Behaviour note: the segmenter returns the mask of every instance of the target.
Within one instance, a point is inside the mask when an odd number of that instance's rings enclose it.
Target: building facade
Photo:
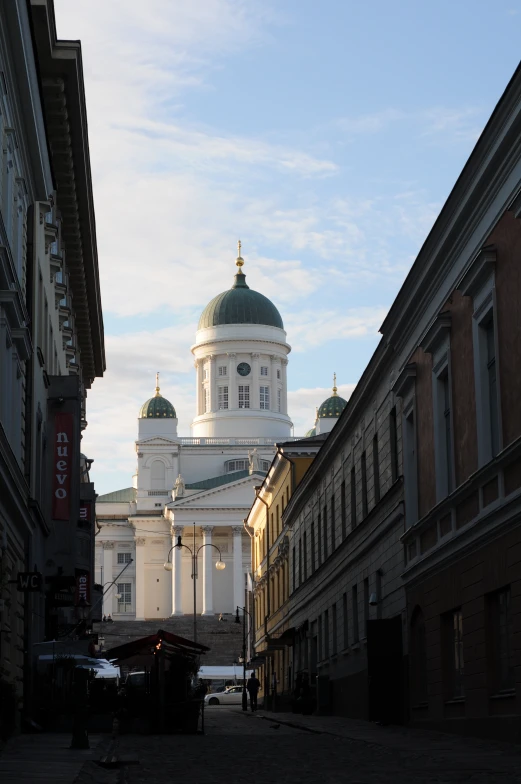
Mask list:
[[[519,741],[521,706],[521,509],[521,424],[518,401],[521,348],[519,249],[521,245],[521,69],[517,70],[486,126],[381,327],[382,338],[347,406],[285,509],[282,521],[289,538],[290,590],[287,622],[294,635],[290,664],[295,675],[303,672],[313,685],[318,710],[371,719]]]
[[[391,388],[394,368],[392,355],[381,343],[338,421],[328,435],[318,454],[290,499],[282,519],[288,541],[289,559],[289,597],[285,621],[293,636],[286,635],[288,667],[292,670],[292,692],[303,682],[308,683],[317,711],[375,720],[403,721],[403,677],[406,666],[405,594],[402,583],[403,551],[400,539],[404,523],[400,411]],[[387,656],[380,657],[384,637]],[[390,704],[392,715],[385,712]]]
[[[24,710],[29,716],[33,657],[40,642],[67,633],[78,624],[78,588],[87,603],[91,597],[82,588],[92,583],[94,545],[94,491],[88,475],[89,462],[81,453],[81,433],[86,425],[86,397],[93,380],[104,371],[104,347],[80,42],[57,40],[53,3],[15,1],[0,8],[0,133],[4,158],[0,173],[0,583],[0,651],[2,679],[24,697]]]
[[[279,705],[289,703],[292,680],[291,664],[289,653],[293,638],[293,630],[288,626],[290,579],[289,543],[287,532],[283,524],[283,515],[293,493],[305,474],[326,438],[325,434],[279,444],[270,468],[263,482],[256,490],[256,496],[244,525],[251,537],[252,553],[252,599],[246,608],[250,613],[249,627],[252,631],[254,653],[263,695],[269,696]]]

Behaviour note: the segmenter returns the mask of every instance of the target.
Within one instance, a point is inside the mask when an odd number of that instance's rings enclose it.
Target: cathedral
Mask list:
[[[146,620],[194,613],[194,595],[197,614],[208,615],[232,613],[238,605],[243,607],[251,565],[251,541],[243,525],[254,498],[254,488],[261,484],[276,451],[276,444],[294,440],[287,404],[287,369],[290,350],[280,313],[270,299],[248,288],[239,247],[233,287],[213,298],[201,314],[192,351],[196,378],[196,408],[189,438],[177,436],[178,421],[174,405],[161,394],[158,376],[154,395],[142,405],[138,415],[137,470],[130,487],[97,497],[96,581],[105,587],[103,614],[118,620]],[[347,403],[337,393],[335,381],[332,395],[317,410],[316,423],[307,436],[330,431]],[[192,578],[194,570],[197,578],[196,592]]]

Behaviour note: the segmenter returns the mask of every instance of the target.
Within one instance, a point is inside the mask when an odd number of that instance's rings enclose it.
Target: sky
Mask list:
[[[281,313],[292,349],[288,370],[288,404],[296,436],[313,426],[315,408],[330,394],[333,372],[337,372],[339,392],[347,399],[377,345],[381,323],[484,126],[519,62],[521,0],[372,0],[146,0],[55,0],[58,36],[82,41],[107,361],[106,374],[89,389],[82,451],[95,460],[91,474],[98,494],[129,486],[136,466],[137,410],[154,392],[156,371],[160,372],[161,392],[176,406],[180,435],[188,436],[195,409],[195,374],[191,352],[199,315],[209,300],[232,285],[237,241],[240,237],[248,285],[272,299]]]

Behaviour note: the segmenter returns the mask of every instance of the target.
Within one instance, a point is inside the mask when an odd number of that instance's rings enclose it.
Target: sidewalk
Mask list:
[[[383,747],[408,754],[435,758],[438,764],[449,763],[456,766],[465,765],[470,759],[483,770],[498,771],[518,771],[521,761],[521,746],[492,740],[458,736],[434,731],[415,729],[399,726],[380,726],[366,721],[334,716],[307,716],[290,713],[276,713],[260,710],[254,714],[248,713],[243,715],[251,719],[267,720],[274,725],[279,723],[316,733],[325,734],[370,745]]]
[[[69,750],[71,739],[70,734],[25,734],[16,737],[7,742],[0,755],[0,784],[73,784],[85,762],[100,757],[100,744],[108,736],[94,735],[89,736],[90,750]]]

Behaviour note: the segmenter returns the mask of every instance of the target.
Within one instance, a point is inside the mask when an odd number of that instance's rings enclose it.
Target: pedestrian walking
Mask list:
[[[257,711],[257,695],[260,688],[260,681],[256,678],[254,673],[252,673],[246,684],[247,691],[249,692],[250,698],[250,703],[252,712]]]

